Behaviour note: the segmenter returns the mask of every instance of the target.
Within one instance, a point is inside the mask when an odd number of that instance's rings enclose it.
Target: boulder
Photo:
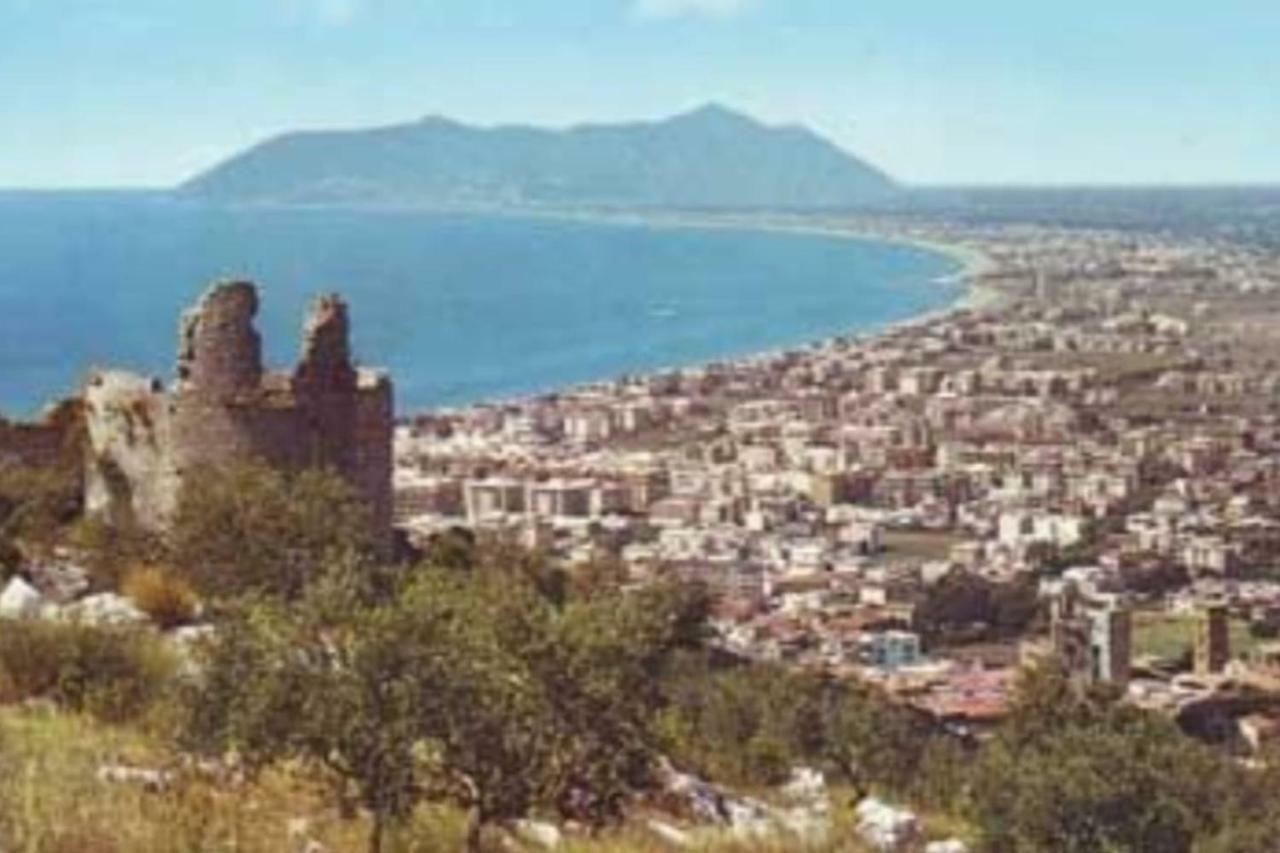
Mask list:
[[[42,594],[22,578],[14,576],[0,593],[0,618],[15,619],[33,619],[41,617],[46,605],[46,601]]]
[[[657,819],[649,819],[646,824],[648,828],[655,836],[668,845],[679,848],[687,848],[693,846],[693,838],[690,833]]]
[[[82,624],[96,626],[117,626],[145,624],[149,618],[128,599],[116,593],[102,593],[87,597],[63,609],[67,617]]]
[[[773,833],[777,827],[773,814],[767,805],[747,797],[724,797],[722,801],[725,820],[734,837],[745,840],[750,840],[762,838]]]
[[[554,849],[560,847],[563,842],[563,834],[559,828],[553,824],[529,819],[522,819],[515,822],[514,831],[517,837],[524,841],[545,849]]]
[[[656,776],[662,789],[667,793],[682,801],[695,818],[703,821],[719,823],[726,819],[722,794],[716,787],[693,775],[676,770],[665,758],[659,765]]]
[[[103,783],[132,784],[137,785],[150,792],[157,793],[165,790],[173,783],[173,775],[167,771],[121,765],[103,765],[98,768],[97,775],[98,781]]]
[[[62,604],[70,602],[87,593],[91,587],[90,572],[84,567],[67,560],[57,560],[32,565],[27,570],[35,586],[43,592],[51,602]]]
[[[827,800],[827,789],[824,774],[819,770],[806,767],[793,767],[788,782],[783,785],[781,791],[782,795],[792,802],[805,803],[814,803]]]
[[[919,834],[918,818],[913,812],[894,807],[874,797],[867,797],[858,804],[855,810],[859,835],[874,850],[884,853],[897,853],[906,849],[916,842]]]
[[[779,814],[777,818],[778,824],[790,834],[795,837],[806,847],[825,846],[830,840],[832,825],[828,805],[824,802],[790,809]]]
[[[949,840],[936,841],[926,844],[924,848],[924,853],[969,853],[969,846],[964,842],[957,839],[947,839]]]

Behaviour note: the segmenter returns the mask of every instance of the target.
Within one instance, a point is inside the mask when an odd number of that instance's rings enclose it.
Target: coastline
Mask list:
[[[958,272],[933,282],[959,285],[960,294],[948,303],[855,335],[861,341],[935,323],[960,312],[998,310],[1010,297],[1000,289],[978,283],[981,277],[995,268],[996,262],[977,248],[955,242],[877,230],[834,221],[789,222],[731,214],[720,216],[712,214],[691,215],[674,212],[556,211],[505,208],[489,210],[457,210],[433,212],[498,216],[656,229],[735,230],[764,233],[803,235],[894,244],[945,256],[959,264]],[[646,376],[673,370],[696,368],[715,362],[751,362],[790,350],[822,347],[848,335],[838,333],[788,345],[767,348],[711,360],[674,364],[563,385],[555,385],[536,391],[482,398],[468,403],[419,408],[397,417],[407,419],[433,412],[454,412],[476,407],[526,403],[550,395],[576,392],[626,376]]]
[[[960,270],[947,280],[960,284],[964,292],[948,306],[934,309],[912,318],[892,324],[888,328],[961,310],[982,310],[998,308],[1008,295],[996,288],[979,284],[977,280],[996,267],[995,261],[975,247],[934,237],[924,237],[865,227],[834,218],[825,220],[821,215],[713,213],[693,214],[671,211],[558,210],[525,208],[464,209],[438,211],[610,225],[670,229],[755,231],[761,233],[789,234],[869,241],[906,246],[949,257],[960,266]]]
[[[352,211],[498,217],[661,229],[733,230],[816,236],[897,244],[947,256],[959,264],[962,269],[952,278],[967,291],[952,304],[952,310],[977,310],[992,307],[1006,297],[1000,290],[975,284],[975,280],[995,266],[995,262],[978,248],[933,237],[923,237],[867,227],[822,214],[709,212],[693,213],[674,210],[651,210],[647,211],[585,208],[576,209],[506,206],[462,205],[453,206],[271,204],[232,205],[232,207],[269,208],[288,210],[347,210]]]

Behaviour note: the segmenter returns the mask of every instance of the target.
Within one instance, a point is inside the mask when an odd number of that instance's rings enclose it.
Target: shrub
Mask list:
[[[171,533],[172,562],[206,599],[213,600],[257,593],[296,600],[319,575],[331,558],[372,555],[373,543],[366,503],[350,484],[332,472],[313,469],[289,476],[261,463],[244,463],[223,468],[206,468],[185,479]]]
[[[21,701],[32,698],[49,698],[66,709],[88,713],[106,722],[123,722],[140,717],[163,696],[175,673],[174,659],[152,637],[137,630],[30,621],[0,622],[0,701]]]
[[[121,587],[122,593],[151,618],[154,623],[164,630],[192,622],[197,612],[197,598],[189,584],[162,568],[151,566],[139,566],[127,572]]]

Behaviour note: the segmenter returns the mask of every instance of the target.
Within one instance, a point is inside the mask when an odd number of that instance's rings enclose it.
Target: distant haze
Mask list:
[[[785,209],[844,208],[882,199],[895,193],[896,186],[884,173],[801,126],[771,127],[719,105],[709,105],[664,121],[583,126],[561,131],[528,127],[474,128],[437,116],[416,123],[367,130],[290,133],[269,140],[185,183],[179,190],[189,196],[210,200],[256,203],[532,206],[606,206],[618,208]]]

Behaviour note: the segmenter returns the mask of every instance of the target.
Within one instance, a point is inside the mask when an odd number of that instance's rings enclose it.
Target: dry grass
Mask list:
[[[154,566],[137,566],[127,571],[121,586],[122,593],[127,597],[156,624],[162,628],[167,629],[190,623],[195,618],[198,606],[196,594],[189,584],[162,568]]]
[[[294,769],[271,772],[251,783],[234,784],[183,770],[173,752],[139,729],[107,726],[83,716],[11,707],[0,711],[0,849],[8,853],[196,853],[200,851],[236,851],[240,853],[290,853],[303,850],[309,840],[319,841],[329,853],[365,850],[368,824],[364,818],[340,819],[317,781]],[[695,830],[693,849],[710,853],[784,853],[803,850],[815,853],[866,853],[852,832],[848,792],[834,791],[835,830],[826,843],[806,846],[793,837],[738,839],[723,831]],[[388,853],[442,853],[461,849],[464,818],[455,808],[421,807],[411,823],[391,833],[386,846]],[[595,837],[570,837],[560,849],[573,853],[664,853],[673,849],[639,821]],[[106,764],[175,770],[175,782],[164,791],[147,791],[140,785],[99,780],[98,769]],[[494,831],[488,839],[490,850],[539,849],[512,843],[510,836]],[[930,838],[943,837],[949,829],[925,822]],[[300,820],[306,823],[305,834],[289,832]]]

